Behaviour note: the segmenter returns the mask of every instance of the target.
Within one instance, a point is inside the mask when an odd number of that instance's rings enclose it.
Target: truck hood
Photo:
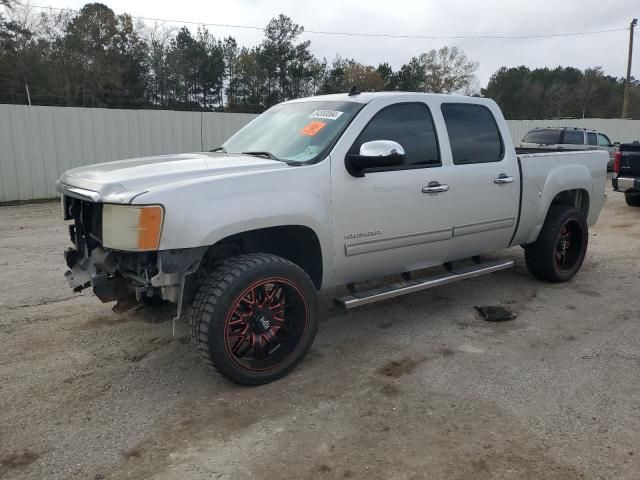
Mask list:
[[[190,153],[158,156],[115,161],[76,168],[65,172],[56,183],[56,187],[59,192],[73,196],[79,196],[110,203],[129,203],[140,194],[171,185],[207,178],[212,179],[229,175],[248,174],[269,170],[289,168],[287,164],[265,158],[243,155],[216,153]]]

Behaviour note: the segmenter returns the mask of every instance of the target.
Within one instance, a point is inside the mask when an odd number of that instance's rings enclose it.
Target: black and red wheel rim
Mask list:
[[[556,244],[555,253],[555,262],[558,269],[562,271],[570,271],[575,267],[581,257],[584,244],[583,231],[582,225],[576,220],[570,219],[562,227]]]
[[[225,349],[231,360],[240,368],[250,372],[264,372],[276,369],[284,364],[298,349],[307,330],[309,310],[307,300],[301,289],[288,278],[272,277],[255,282],[241,292],[234,301],[226,317],[224,332]]]

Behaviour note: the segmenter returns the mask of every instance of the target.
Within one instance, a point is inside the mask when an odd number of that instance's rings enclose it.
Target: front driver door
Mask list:
[[[451,226],[448,213],[447,192],[424,193],[423,189],[439,184],[446,186],[449,167],[442,164],[434,122],[429,108],[424,101],[411,101],[396,104],[397,98],[388,97],[379,99],[365,106],[332,153],[332,191],[334,220],[335,280],[337,285],[440,264],[447,257],[447,243],[451,236]],[[406,154],[404,165],[366,170],[364,177],[353,177],[345,167],[345,156],[349,153],[358,153],[361,144],[375,140],[391,140],[401,144]]]

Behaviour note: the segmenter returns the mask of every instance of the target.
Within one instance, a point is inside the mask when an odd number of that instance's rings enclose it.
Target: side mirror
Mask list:
[[[611,144],[611,146],[618,148],[620,147],[621,142],[617,141]]]
[[[388,140],[379,140],[362,143],[358,154],[348,154],[345,159],[345,165],[349,173],[356,177],[363,177],[366,169],[390,167],[401,165],[405,159],[405,152],[402,146],[396,142]]]

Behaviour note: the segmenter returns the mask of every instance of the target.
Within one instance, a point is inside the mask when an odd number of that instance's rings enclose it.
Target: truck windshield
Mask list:
[[[363,105],[353,102],[310,101],[276,105],[259,116],[239,131],[222,145],[222,149],[227,153],[239,154],[243,153],[266,156],[277,160],[306,163],[311,163],[330,148],[351,119]]]

